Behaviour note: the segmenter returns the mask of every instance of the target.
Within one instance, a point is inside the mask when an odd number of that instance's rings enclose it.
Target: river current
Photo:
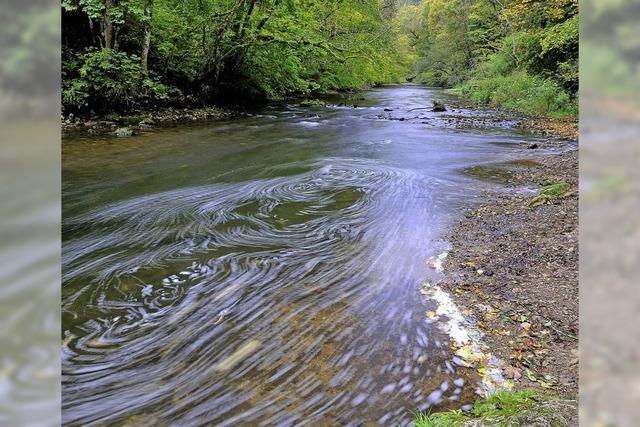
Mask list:
[[[507,123],[496,127],[459,129],[450,120],[489,114],[460,106],[441,114],[422,109],[436,98],[455,105],[455,98],[437,89],[408,85],[377,88],[349,101],[334,99],[327,107],[271,106],[247,118],[162,129],[129,138],[70,137],[63,140],[63,417],[65,425],[257,425],[401,425],[410,423],[416,411],[460,407],[475,400],[477,374],[456,362],[448,337],[424,314],[435,306],[420,294],[421,284],[438,276],[424,261],[448,249],[441,236],[488,185],[461,173],[464,168],[509,157],[512,148],[528,139]]]

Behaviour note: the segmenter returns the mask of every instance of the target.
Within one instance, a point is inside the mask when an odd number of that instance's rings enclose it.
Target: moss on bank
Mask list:
[[[529,203],[530,206],[534,207],[549,203],[552,203],[559,198],[563,197],[569,193],[571,186],[567,183],[563,181],[559,182],[551,183],[542,187],[539,191],[538,196],[534,197]]]
[[[527,426],[562,427],[575,425],[576,420],[572,420],[572,414],[575,413],[576,402],[558,399],[550,396],[543,395],[531,390],[526,390],[517,392],[499,391],[484,400],[477,401],[470,411],[454,410],[439,413],[427,414],[418,414],[416,418],[415,427],[458,427],[475,426],[479,427],[486,426]]]

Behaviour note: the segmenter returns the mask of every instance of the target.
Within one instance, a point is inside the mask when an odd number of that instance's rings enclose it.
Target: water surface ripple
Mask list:
[[[367,93],[357,109],[334,106],[308,109],[292,106],[271,109],[248,119],[169,129],[122,140],[74,138],[63,142],[63,416],[66,425],[116,424],[145,425],[359,425],[363,423],[398,425],[410,423],[413,411],[437,407],[458,407],[473,400],[476,377],[471,370],[456,365],[447,338],[424,316],[433,304],[420,298],[419,287],[431,274],[424,261],[446,247],[440,239],[444,228],[477,196],[482,185],[458,173],[462,168],[490,159],[508,158],[509,146],[524,138],[510,129],[460,131],[411,119],[402,121],[379,117],[386,106],[399,116],[446,94],[417,86],[383,87]],[[437,114],[422,112],[426,116],[439,121]],[[462,115],[479,114],[460,109]]]

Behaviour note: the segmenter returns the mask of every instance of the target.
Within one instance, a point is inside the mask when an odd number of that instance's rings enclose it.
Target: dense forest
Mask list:
[[[400,80],[407,66],[399,55],[390,19],[395,12],[392,1],[382,5],[376,0],[66,0],[63,6],[64,105],[69,109],[119,109],[168,101],[189,104],[241,101],[355,87]]]
[[[578,51],[579,25],[577,0],[427,0],[414,7],[421,10],[406,12],[405,27],[414,38],[419,58],[416,65],[419,82],[432,85],[455,86],[459,92],[477,102],[488,103],[529,114],[575,115],[577,109],[576,102],[578,87]]]
[[[98,114],[171,105],[190,107],[214,104],[251,102],[297,95],[315,95],[331,90],[348,90],[381,84],[413,80],[424,84],[451,87],[476,102],[492,104],[530,114],[575,115],[578,84],[578,0],[179,0],[64,0],[62,27],[62,98],[64,112]]]

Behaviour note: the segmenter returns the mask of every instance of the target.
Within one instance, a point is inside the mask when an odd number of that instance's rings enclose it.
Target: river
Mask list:
[[[424,261],[448,249],[442,235],[490,184],[476,180],[460,171],[478,164],[509,159],[512,148],[531,139],[504,121],[491,126],[462,128],[454,124],[472,117],[491,118],[491,112],[459,107],[444,113],[413,109],[428,106],[436,98],[455,106],[457,98],[437,89],[404,84],[365,91],[355,107],[336,101],[328,107],[272,106],[251,117],[164,129],[126,138],[69,136],[63,140],[63,418],[65,425],[317,425],[408,424],[417,410],[457,408],[474,400],[478,377],[474,370],[457,365],[446,334],[424,314],[435,307],[419,293],[423,283],[438,276]]]

